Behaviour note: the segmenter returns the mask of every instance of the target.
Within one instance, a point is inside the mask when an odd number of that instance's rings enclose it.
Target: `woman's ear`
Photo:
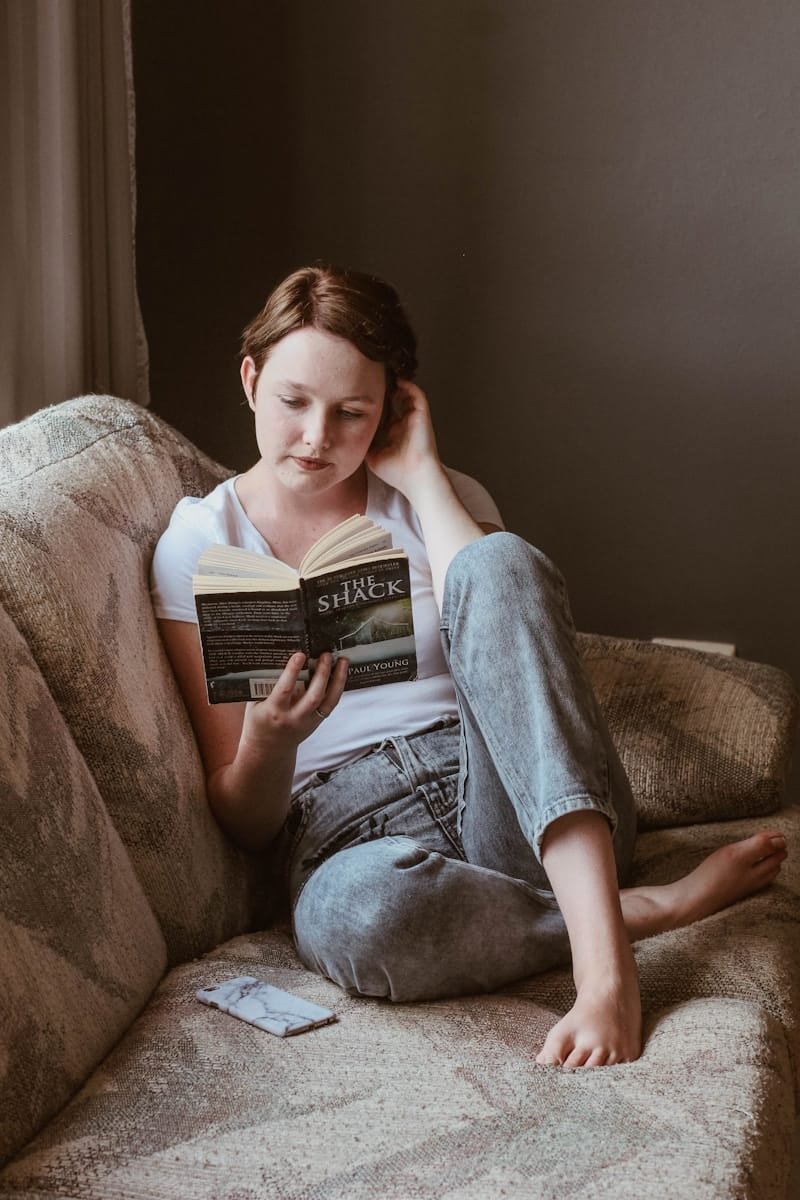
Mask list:
[[[255,363],[252,357],[248,355],[243,360],[241,365],[240,374],[242,384],[248,404],[252,411],[255,411],[255,391],[258,374]]]

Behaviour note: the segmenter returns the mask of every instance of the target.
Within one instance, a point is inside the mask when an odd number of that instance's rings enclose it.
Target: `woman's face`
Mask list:
[[[254,360],[245,357],[241,372],[245,392],[254,411],[256,437],[262,465],[276,483],[304,496],[322,493],[348,479],[361,467],[380,423],[386,386],[385,366],[366,358],[352,343],[311,327],[293,331],[274,346],[257,379]]]

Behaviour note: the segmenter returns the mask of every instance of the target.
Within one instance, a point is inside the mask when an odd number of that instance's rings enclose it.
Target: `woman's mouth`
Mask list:
[[[294,459],[295,462],[301,470],[310,472],[322,470],[330,465],[327,461],[322,459],[301,457],[295,456]]]

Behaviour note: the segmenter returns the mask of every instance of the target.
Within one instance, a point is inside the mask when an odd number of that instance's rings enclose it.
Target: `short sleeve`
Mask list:
[[[459,499],[469,513],[476,522],[494,524],[501,529],[505,528],[502,518],[494,501],[484,486],[470,476],[450,468],[445,468]]]
[[[200,555],[216,538],[214,529],[206,528],[203,511],[194,500],[181,500],[173,513],[170,523],[157,544],[151,567],[151,598],[156,618],[195,622],[197,618],[192,589],[192,579]]]

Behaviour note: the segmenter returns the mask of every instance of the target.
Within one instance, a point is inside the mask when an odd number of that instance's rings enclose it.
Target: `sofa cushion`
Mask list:
[[[160,642],[149,598],[149,566],[153,547],[181,495],[206,493],[225,473],[157,417],[135,404],[106,397],[86,397],[48,409],[0,432],[0,598],[27,641],[70,730],[91,771],[164,932],[171,962],[190,957],[265,920],[263,865],[240,854],[222,836],[206,804],[202,767],[186,712]]]
[[[787,1147],[793,1128],[793,1100],[786,1044],[774,1019],[744,1000],[695,1001],[662,1010],[650,1021],[647,1055],[636,1063],[582,1073],[539,1067],[532,1061],[551,1017],[528,1003],[498,994],[388,1012],[346,1001],[339,1027],[282,1040],[233,1022],[221,1034],[200,1025],[189,998],[163,995],[68,1111],[0,1175],[0,1199],[141,1200],[464,1200],[649,1200],[655,1198],[786,1200]]]
[[[0,930],[0,1162],[20,1147],[70,1098],[141,1011],[167,965],[165,945],[157,923],[88,770],[25,644],[5,612],[0,608],[1,680],[0,685]]]
[[[646,1050],[638,1062],[584,1073],[535,1066],[534,1057],[550,1025],[574,1000],[569,971],[552,972],[489,995],[410,1005],[352,998],[299,965],[287,935],[276,930],[228,943],[203,960],[174,969],[130,1033],[65,1112],[0,1177],[0,1194],[99,1200],[136,1194],[155,1200],[239,1200],[243,1197],[277,1196],[303,1200],[475,1200],[613,1196],[617,1200],[657,1196],[783,1198],[794,1109],[792,1050],[782,1023],[795,1024],[799,868],[790,861],[781,884],[696,926],[637,944],[646,1016]],[[240,973],[256,975],[338,1012],[340,1022],[298,1037],[280,1040],[197,1003],[195,989]],[[729,831],[724,825],[643,834],[637,861],[639,880],[686,872],[698,855],[759,826],[749,821]],[[788,835],[800,833],[800,814],[793,811],[775,819]]]
[[[776,811],[780,804],[797,730],[797,696],[789,676],[777,668],[737,658],[634,640],[579,634],[579,645],[587,671],[632,785],[642,829],[747,817]]]

